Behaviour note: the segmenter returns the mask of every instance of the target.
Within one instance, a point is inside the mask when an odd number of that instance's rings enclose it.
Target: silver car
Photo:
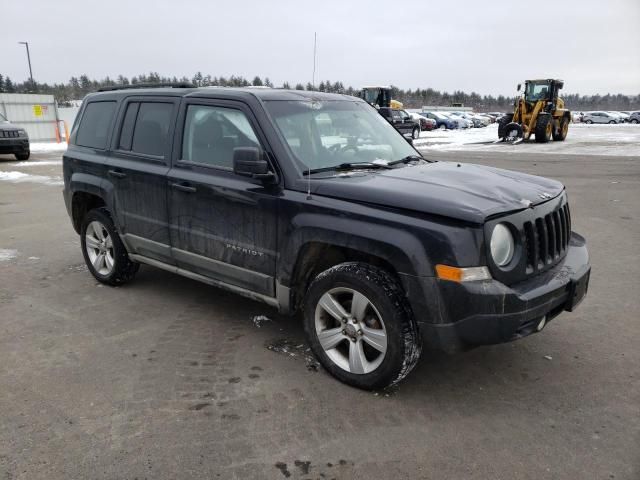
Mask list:
[[[592,112],[585,113],[583,118],[583,122],[589,124],[597,123],[602,124],[615,124],[623,122],[622,118],[614,115],[608,112],[600,111]]]

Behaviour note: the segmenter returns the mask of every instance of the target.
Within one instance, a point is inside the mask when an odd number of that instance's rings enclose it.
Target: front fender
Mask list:
[[[422,276],[433,276],[433,270],[431,262],[423,245],[415,235],[392,226],[351,218],[319,213],[301,213],[295,217],[293,224],[295,228],[287,236],[282,246],[280,261],[278,267],[278,277],[283,285],[289,285],[299,254],[307,244],[313,242],[348,248],[381,258],[393,265],[398,273]]]

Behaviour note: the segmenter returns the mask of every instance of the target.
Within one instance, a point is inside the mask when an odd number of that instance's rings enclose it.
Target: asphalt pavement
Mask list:
[[[486,164],[555,178],[567,185],[574,229],[588,239],[593,269],[588,297],[574,313],[563,313],[538,334],[513,343],[480,348],[454,356],[428,351],[411,375],[393,392],[362,392],[338,383],[308,357],[299,319],[280,316],[268,306],[144,265],[133,283],[115,289],[98,284],[88,272],[61,197],[59,153],[34,154],[28,165],[0,155],[0,479],[8,479],[345,479],[640,479],[640,157],[592,156],[526,153],[527,144],[500,152],[431,152],[437,159]]]

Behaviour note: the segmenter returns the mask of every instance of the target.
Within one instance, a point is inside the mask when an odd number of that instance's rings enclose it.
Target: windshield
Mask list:
[[[301,174],[305,171],[335,167],[348,163],[380,163],[397,161],[409,156],[417,155],[416,150],[374,109],[364,102],[340,101],[265,101],[266,109],[272,117],[298,163]]]
[[[543,82],[541,83],[527,83],[525,96],[528,101],[536,101],[546,99],[548,96],[549,86],[547,82]]]

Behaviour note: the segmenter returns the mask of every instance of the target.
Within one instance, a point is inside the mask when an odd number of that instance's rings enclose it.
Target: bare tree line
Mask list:
[[[36,93],[53,94],[60,105],[69,105],[72,100],[78,100],[104,86],[125,85],[144,83],[160,83],[181,82],[190,83],[200,86],[220,86],[231,87],[258,86],[339,93],[357,96],[360,89],[345,85],[340,81],[321,81],[316,87],[309,82],[292,84],[286,82],[276,87],[268,77],[263,78],[256,76],[251,80],[241,76],[233,75],[229,77],[205,75],[199,72],[192,76],[172,77],[162,76],[156,72],[134,76],[130,78],[120,75],[115,78],[91,79],[86,74],[70,78],[69,82],[52,84],[26,81],[21,83],[12,81],[9,77],[0,74],[0,92],[15,93]],[[479,111],[502,111],[511,110],[514,97],[504,96],[481,95],[474,92],[468,93],[461,91],[443,92],[430,88],[408,90],[392,87],[392,97],[403,103],[406,108],[419,108],[424,105],[449,105],[453,103],[462,103]],[[570,93],[561,95],[571,110],[634,110],[640,108],[640,95],[607,94],[585,95]]]

